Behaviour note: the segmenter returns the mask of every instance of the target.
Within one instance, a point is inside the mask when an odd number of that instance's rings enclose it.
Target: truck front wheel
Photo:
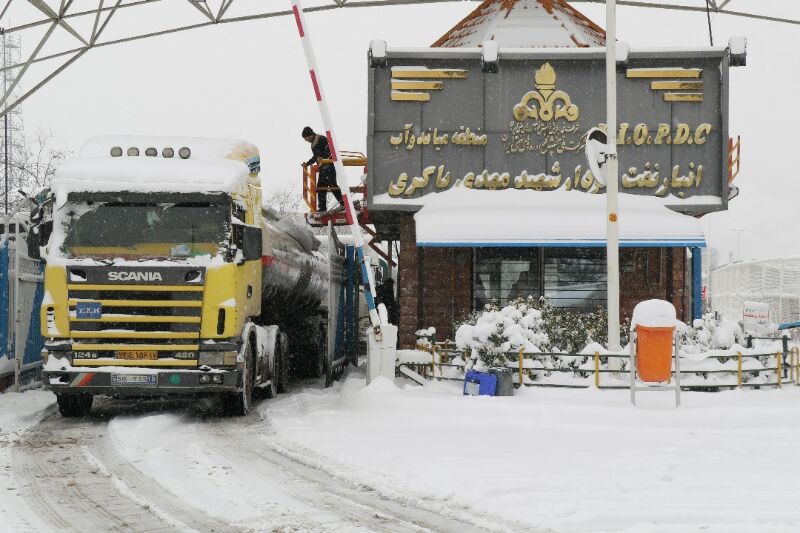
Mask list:
[[[93,401],[93,396],[86,394],[56,394],[57,402],[60,414],[64,417],[68,418],[77,417],[82,417],[89,413],[91,409]]]
[[[223,413],[227,416],[246,416],[250,410],[252,403],[255,371],[254,362],[254,349],[252,343],[248,343],[247,353],[242,371],[242,390],[234,393],[226,394],[222,399],[222,407]]]

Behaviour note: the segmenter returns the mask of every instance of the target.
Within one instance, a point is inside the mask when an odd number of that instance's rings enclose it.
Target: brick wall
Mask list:
[[[436,340],[454,339],[453,322],[462,318],[472,310],[472,248],[422,248],[419,253],[421,266],[419,284],[420,295],[424,303],[422,307],[419,321],[421,327],[435,327],[437,332]]]
[[[671,301],[676,309],[678,318],[683,321],[689,321],[689,310],[687,306],[687,283],[689,274],[686,268],[686,250],[682,248],[644,248],[640,249],[622,249],[621,254],[621,262],[623,269],[620,275],[620,307],[622,319],[629,318],[636,304],[646,299],[660,299]],[[634,266],[632,271],[624,272],[626,264]]]
[[[412,215],[402,217],[400,223],[399,292],[400,322],[399,327],[399,346],[406,349],[414,347],[416,339],[415,333],[419,328],[434,326],[437,331],[437,339],[454,338],[453,323],[472,310],[472,250],[461,248],[417,248],[414,223]]]
[[[400,221],[400,248],[398,262],[398,299],[400,319],[398,337],[399,347],[405,349],[413,348],[416,340],[415,331],[419,328],[418,324],[419,306],[419,250],[416,245],[414,221],[412,215],[404,215]]]

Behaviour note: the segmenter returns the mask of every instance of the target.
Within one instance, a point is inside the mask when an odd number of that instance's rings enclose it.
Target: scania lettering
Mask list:
[[[109,281],[162,281],[161,274],[156,272],[109,272],[107,276]]]
[[[55,393],[63,416],[82,416],[90,410],[94,395],[132,396],[219,395],[226,413],[242,415],[249,411],[254,390],[273,395],[287,386],[288,365],[318,372],[328,359],[327,303],[331,289],[331,270],[342,258],[324,253],[324,244],[305,227],[280,218],[263,208],[258,148],[243,141],[182,138],[116,136],[92,138],[82,148],[78,158],[59,166],[45,201],[40,202],[34,217],[36,241],[30,251],[45,261],[45,292],[41,308],[41,330],[45,339],[43,377],[44,386]]]

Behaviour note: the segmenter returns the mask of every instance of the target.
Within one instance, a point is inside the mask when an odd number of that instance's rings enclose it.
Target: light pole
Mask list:
[[[746,227],[741,227],[739,228],[732,228],[731,231],[737,232],[737,246],[736,261],[742,261],[741,250],[741,236],[742,232],[748,231]]]
[[[613,350],[621,349],[620,343],[619,278],[618,174],[617,148],[616,65],[616,0],[606,0],[606,81],[607,103],[607,174],[606,181],[607,217],[607,297],[608,319],[608,349]]]

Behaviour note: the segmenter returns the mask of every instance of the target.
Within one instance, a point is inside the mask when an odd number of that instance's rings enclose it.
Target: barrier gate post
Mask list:
[[[361,263],[362,276],[366,290],[364,292],[369,314],[370,321],[375,338],[378,342],[382,341],[381,323],[375,302],[376,293],[374,280],[369,264],[369,256],[364,253],[364,239],[355,214],[349,186],[344,168],[338,154],[332,121],[324,94],[322,83],[317,68],[316,60],[305,22],[304,13],[300,0],[291,0],[292,8],[309,71],[310,77],[329,145],[331,157],[339,180],[339,185],[342,195],[347,223],[350,227],[356,251],[357,258]]]

